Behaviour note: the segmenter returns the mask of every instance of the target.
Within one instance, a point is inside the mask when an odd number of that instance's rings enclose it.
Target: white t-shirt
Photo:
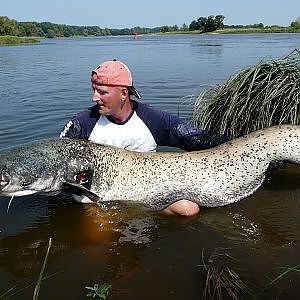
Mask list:
[[[135,110],[132,115],[127,122],[123,124],[119,124],[111,122],[106,116],[102,115],[100,117],[93,129],[88,139],[96,143],[110,145],[129,150],[133,151],[144,152],[152,152],[156,151],[157,145],[150,131],[143,121],[138,117]]]

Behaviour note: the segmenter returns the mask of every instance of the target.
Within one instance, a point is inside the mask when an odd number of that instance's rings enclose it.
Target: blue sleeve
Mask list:
[[[203,130],[196,128],[192,127],[185,123],[180,123],[177,127],[173,128],[174,131],[174,135],[181,136],[182,138],[182,146],[178,146],[187,151],[191,151],[208,149],[217,146],[230,140],[228,136],[219,133],[213,130]]]
[[[166,112],[156,109],[148,105],[140,103],[135,103],[136,108],[135,108],[138,115],[150,130],[157,144],[161,146],[168,146],[180,148],[187,151],[201,150],[210,148],[228,141],[230,139],[226,136],[210,130],[202,130],[191,126],[179,118]]]
[[[60,138],[67,138],[82,139],[82,127],[79,119],[78,119],[75,114],[72,118],[64,127],[60,134]]]
[[[74,115],[70,121],[66,124],[60,134],[60,137],[63,138],[65,137],[68,138],[83,139],[88,140],[89,137],[93,129],[99,118],[99,114],[97,108],[97,106],[94,106],[86,110],[78,113]]]

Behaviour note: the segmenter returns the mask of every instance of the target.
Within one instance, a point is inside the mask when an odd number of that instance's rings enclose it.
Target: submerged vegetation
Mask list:
[[[297,283],[300,273],[300,265],[281,267],[281,271],[273,278],[266,279],[268,283],[257,286],[253,282],[249,282],[249,276],[247,276],[247,270],[239,266],[240,261],[231,254],[232,248],[217,247],[208,254],[202,248],[201,259],[201,263],[197,267],[201,273],[201,285],[203,285],[202,294],[199,298],[206,300],[214,300],[231,299],[235,300],[242,299],[265,299],[265,296],[275,295],[279,293],[274,299],[281,299],[279,296],[290,288],[292,281],[297,288]],[[3,293],[0,293],[0,299],[11,299],[18,295],[19,298],[24,291],[34,286],[34,291],[32,300],[42,299],[39,293],[42,282],[46,285],[48,279],[61,272],[57,272],[49,276],[44,275],[49,255],[52,245],[51,237],[48,242],[48,246],[36,284],[32,283],[22,288],[16,289],[16,285],[10,288]],[[107,300],[113,298],[112,285],[107,283],[96,283],[91,286],[85,286],[85,289],[89,291],[86,295],[87,298]],[[246,281],[243,277],[247,277]]]
[[[231,299],[235,300],[242,299],[264,299],[272,294],[275,299],[281,299],[282,293],[288,290],[291,286],[292,281],[294,281],[294,285],[297,286],[296,277],[300,275],[300,265],[290,266],[282,268],[282,271],[273,279],[268,279],[268,284],[261,286],[257,286],[247,280],[247,281],[241,278],[240,274],[246,275],[246,269],[237,269],[238,260],[230,254],[231,249],[227,248],[216,248],[207,256],[204,255],[204,249],[202,249],[202,264],[198,266],[204,277],[204,287],[202,295],[203,300],[211,300],[215,299],[219,300],[226,299]]]
[[[300,124],[300,49],[296,49],[285,57],[277,60],[270,60],[262,61],[253,66],[244,69],[229,78],[225,84],[216,86],[202,92],[196,99],[193,112],[192,121],[194,126],[205,128],[210,128],[226,134],[232,138],[240,136],[256,130],[271,126],[282,124]]]
[[[205,275],[205,285],[202,296],[202,299],[206,300],[207,299],[223,299],[223,297],[233,299],[235,300],[242,299],[242,296],[249,295],[253,294],[252,290],[241,279],[236,271],[229,265],[236,261],[236,259],[230,255],[228,249],[220,248],[216,248],[206,259],[204,256],[204,252],[202,249],[202,264],[199,266],[202,267]]]
[[[37,281],[34,287],[34,290],[32,299],[34,300],[38,300],[39,298],[39,294],[42,282],[44,280],[53,276],[57,274],[58,273],[53,274],[49,276],[44,276],[44,274],[50,251],[50,250],[52,246],[52,238],[49,238],[47,250],[43,261],[42,267],[39,274]],[[24,291],[33,286],[33,283],[31,283],[24,287],[18,288],[17,289],[17,285],[13,286],[3,293],[0,294],[0,299],[4,299],[3,300],[12,298],[13,297],[20,294]]]
[[[300,275],[300,265],[298,265],[291,267],[287,267],[283,268],[283,271],[273,279],[272,279],[266,287],[262,290],[261,294],[266,294],[266,293],[271,287],[275,286],[278,282],[284,278],[288,277],[287,276],[292,274],[296,275]],[[292,279],[288,280],[291,281],[291,280]]]
[[[52,243],[52,239],[50,238],[48,242],[48,246],[47,250],[43,263],[38,279],[35,287],[33,296],[33,300],[37,300],[39,296],[40,289],[44,274],[45,270],[49,255]]]
[[[40,291],[41,287],[43,281],[57,274],[57,272],[49,276],[44,275],[49,256],[52,245],[52,238],[49,238],[47,250],[45,255],[41,269],[36,283],[34,289],[32,300],[36,300],[41,299],[40,295]],[[99,284],[97,283],[92,286],[84,287],[90,292],[85,296],[89,297],[105,300],[110,296],[110,292],[112,285],[105,283]],[[10,288],[4,292],[0,294],[0,299],[9,299],[15,296],[20,294],[24,291],[28,289],[33,287],[33,283],[26,286],[17,289],[16,285]]]

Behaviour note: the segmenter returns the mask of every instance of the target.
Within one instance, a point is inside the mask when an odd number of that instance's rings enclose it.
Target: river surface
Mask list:
[[[10,198],[0,196],[0,299],[32,299],[33,291],[41,269],[50,237],[52,242],[40,293],[40,299],[84,299],[89,291],[84,287],[106,282],[112,285],[111,299],[200,299],[205,289],[206,267],[216,270],[234,270],[242,281],[252,289],[257,299],[298,299],[300,282],[298,273],[291,271],[269,286],[270,281],[289,268],[299,264],[300,238],[300,168],[290,165],[284,169],[271,172],[265,183],[255,194],[233,205],[211,209],[202,209],[201,214],[195,218],[167,217],[158,213],[150,212],[141,207],[117,204],[105,212],[93,205],[81,205],[73,202],[69,195],[41,196],[37,195],[15,198],[8,208]],[[127,63],[133,72],[134,84],[143,96],[142,101],[180,116],[188,121],[191,115],[193,101],[200,92],[209,87],[225,82],[229,77],[243,68],[255,64],[263,59],[284,57],[300,45],[300,34],[250,34],[246,35],[186,35],[140,36],[136,41],[131,36],[66,39],[44,39],[40,44],[0,47],[0,150],[36,140],[57,137],[64,125],[74,113],[91,105],[90,71],[102,61],[117,58]],[[240,294],[239,299],[251,299],[250,295]]]

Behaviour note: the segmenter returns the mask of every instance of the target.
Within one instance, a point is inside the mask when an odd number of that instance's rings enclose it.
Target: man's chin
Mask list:
[[[99,114],[105,116],[107,116],[112,115],[110,113],[102,111],[103,110],[99,110]]]
[[[100,107],[98,107],[98,111],[100,115],[109,115],[109,112],[107,110]]]

